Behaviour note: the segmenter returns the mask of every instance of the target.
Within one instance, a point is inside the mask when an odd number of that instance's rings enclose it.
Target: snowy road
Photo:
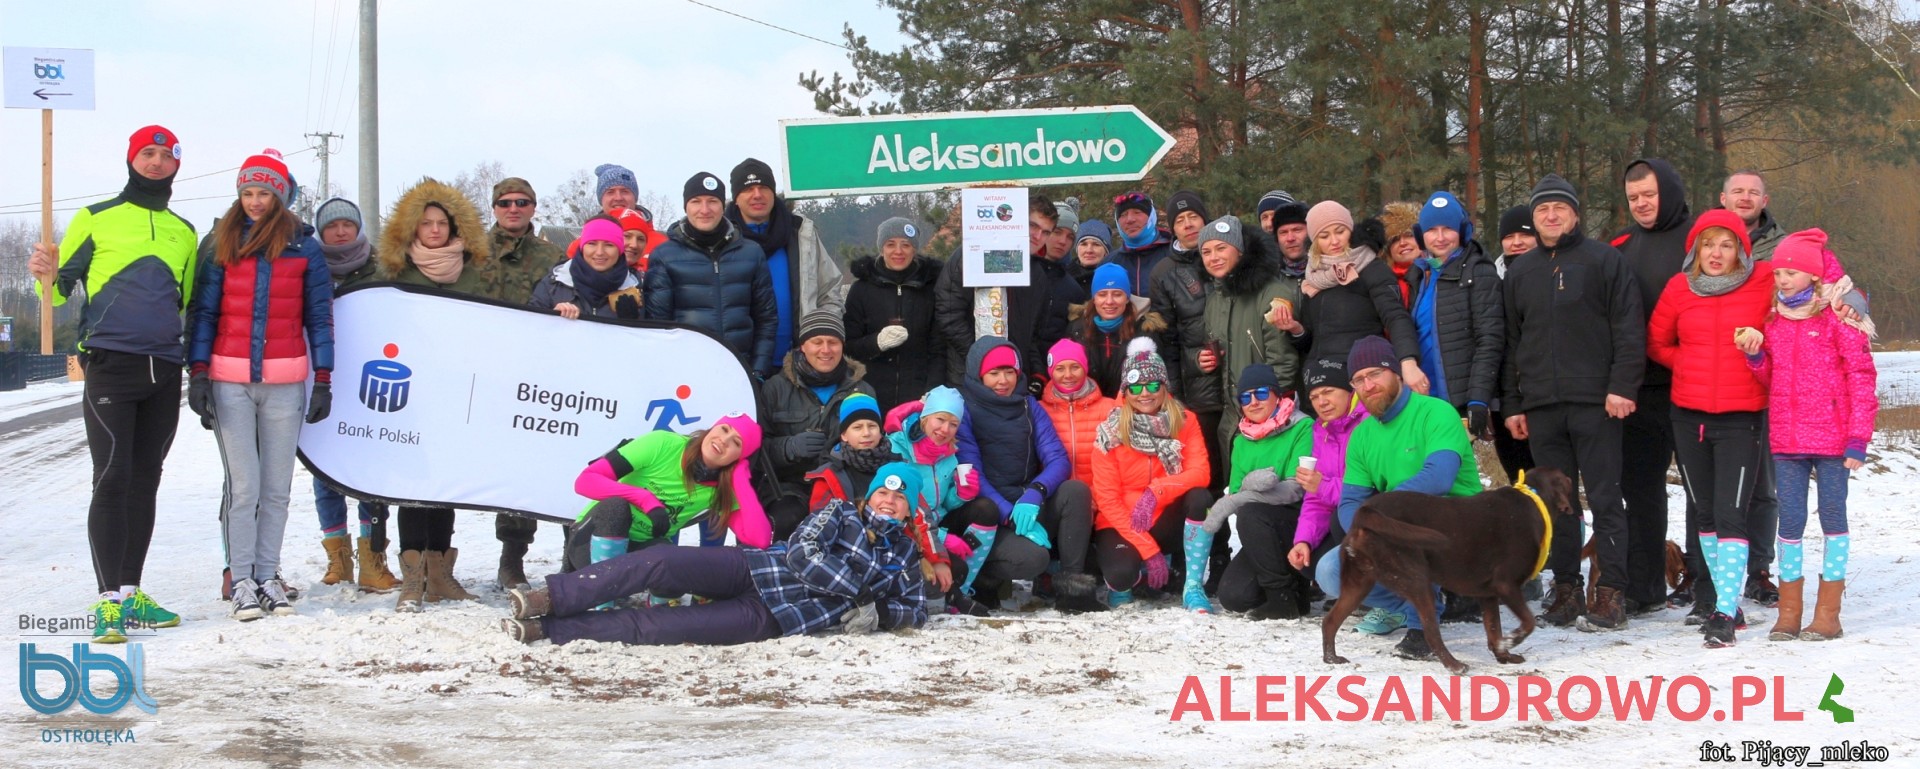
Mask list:
[[[1868,742],[1888,748],[1894,764],[1920,760],[1920,722],[1909,711],[1920,673],[1910,666],[1920,542],[1920,452],[1912,441],[1874,444],[1874,463],[1857,475],[1852,496],[1854,547],[1844,641],[1822,644],[1766,642],[1772,611],[1752,609],[1738,648],[1708,652],[1672,610],[1604,636],[1544,627],[1519,649],[1527,664],[1494,665],[1477,625],[1446,625],[1448,643],[1477,676],[1542,676],[1555,686],[1575,675],[1636,681],[1698,674],[1711,687],[1716,709],[1726,706],[1735,676],[1782,677],[1785,709],[1804,712],[1804,721],[1774,723],[1771,703],[1749,709],[1741,722],[1678,718],[1563,720],[1564,705],[1551,703],[1552,722],[1507,712],[1496,721],[1267,721],[1203,722],[1192,713],[1169,720],[1188,675],[1206,681],[1210,708],[1220,715],[1219,677],[1234,678],[1232,711],[1253,710],[1255,676],[1366,676],[1354,690],[1379,710],[1391,676],[1403,676],[1419,712],[1419,676],[1440,676],[1440,666],[1391,658],[1393,641],[1343,633],[1341,649],[1355,664],[1337,667],[1320,663],[1318,620],[1256,624],[1232,616],[1195,617],[1168,605],[1067,620],[1050,611],[990,622],[943,618],[917,634],[787,639],[734,648],[522,647],[495,629],[506,601],[487,585],[497,553],[489,516],[462,513],[455,543],[463,552],[458,573],[484,600],[403,617],[392,613],[392,598],[317,585],[324,568],[305,471],[296,478],[285,573],[310,588],[297,617],[236,624],[216,596],[221,557],[215,517],[222,473],[212,437],[185,415],[166,473],[145,587],[186,619],[180,628],[140,634],[157,713],[38,715],[18,696],[18,665],[6,665],[0,691],[0,766],[194,766],[347,767],[604,766],[613,758],[645,759],[650,765],[789,766],[953,763],[968,766],[1319,766],[1675,765],[1699,761],[1702,744],[1770,740],[1777,746]],[[73,392],[0,402],[0,606],[9,616],[80,617],[93,597],[84,526],[89,468],[80,421],[43,414],[72,406]],[[1920,353],[1883,356],[1883,392],[1920,383]],[[135,744],[47,743],[47,733],[82,728],[132,730]],[[1815,708],[1834,673],[1857,721],[1842,725]],[[557,569],[558,529],[543,526],[528,571]],[[80,637],[20,629],[15,640],[63,654]],[[1336,714],[1351,707],[1328,684],[1319,701]],[[1294,713],[1294,688],[1289,684],[1276,711]]]

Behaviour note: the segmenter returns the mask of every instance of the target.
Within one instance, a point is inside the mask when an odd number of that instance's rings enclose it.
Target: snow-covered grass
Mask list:
[[[69,382],[63,378],[32,383],[20,390],[0,392],[0,422],[5,422],[40,411],[76,403],[83,386],[81,382]]]
[[[1735,675],[1784,676],[1787,708],[1805,712],[1804,721],[1774,723],[1762,707],[1741,723],[1612,720],[1554,721],[1434,722],[1171,722],[1171,711],[1188,675],[1207,680],[1214,709],[1219,676],[1236,678],[1233,709],[1250,710],[1255,675],[1363,675],[1362,694],[1379,695],[1387,676],[1441,676],[1439,664],[1402,661],[1388,652],[1397,639],[1342,633],[1340,649],[1354,664],[1334,667],[1320,662],[1318,619],[1256,624],[1232,615],[1194,616],[1165,604],[1068,619],[1046,608],[984,621],[941,617],[919,632],[786,639],[732,648],[518,645],[496,629],[506,602],[489,584],[497,551],[489,515],[461,514],[455,543],[462,551],[458,572],[481,602],[432,605],[418,616],[392,614],[392,598],[317,584],[324,567],[306,473],[297,476],[284,573],[309,587],[298,617],[234,623],[216,596],[221,561],[216,512],[222,470],[210,435],[185,418],[167,467],[145,587],[186,619],[181,627],[143,635],[147,690],[159,703],[158,713],[36,715],[17,698],[17,666],[0,665],[0,765],[9,766],[483,766],[599,766],[628,757],[654,765],[786,766],[954,763],[970,766],[1346,766],[1675,765],[1697,761],[1702,741],[1817,746],[1864,740],[1890,749],[1894,762],[1920,761],[1920,721],[1907,714],[1920,675],[1905,664],[1915,634],[1913,561],[1920,555],[1920,449],[1911,441],[1875,441],[1872,465],[1856,475],[1851,502],[1854,543],[1843,640],[1824,644],[1766,642],[1774,612],[1748,607],[1752,626],[1734,649],[1706,651],[1676,609],[1641,619],[1617,634],[1543,628],[1518,649],[1526,664],[1495,665],[1477,624],[1444,626],[1449,645],[1476,675],[1645,678],[1701,675],[1723,701]],[[0,606],[10,615],[81,616],[94,594],[86,541],[87,457],[79,422],[71,421],[0,439]],[[43,744],[42,728],[132,728],[136,745]],[[1919,352],[1882,355],[1882,392],[1920,392]],[[1857,722],[1840,725],[1815,708],[1832,674],[1842,676]],[[528,567],[535,574],[558,569],[559,529],[543,525]],[[17,631],[17,640],[59,650],[76,639]],[[1330,711],[1342,708],[1330,685],[1321,699]]]

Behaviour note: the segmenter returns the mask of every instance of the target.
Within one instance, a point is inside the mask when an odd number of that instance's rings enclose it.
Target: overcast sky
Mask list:
[[[482,161],[499,160],[508,174],[526,177],[544,197],[574,171],[613,161],[634,169],[643,188],[677,198],[684,180],[704,169],[725,177],[735,162],[752,155],[781,170],[778,119],[816,116],[810,95],[796,84],[801,71],[852,73],[844,50],[681,0],[384,0],[380,14],[381,203],[387,207],[422,174],[447,180]],[[86,196],[55,208],[70,208],[109,197],[124,186],[126,138],[137,127],[157,122],[177,132],[184,153],[173,208],[202,229],[233,200],[231,173],[188,181],[187,177],[232,168],[263,147],[279,148],[303,185],[316,185],[320,166],[303,133],[325,131],[343,134],[332,160],[332,184],[357,195],[356,38],[359,0],[327,0],[68,3],[43,0],[0,0],[0,45],[92,49],[96,58],[96,110],[55,113],[55,198]],[[702,0],[707,4],[837,43],[844,22],[887,49],[899,46],[898,18],[869,0]],[[9,222],[39,216],[39,122],[36,110],[0,110],[0,215]]]

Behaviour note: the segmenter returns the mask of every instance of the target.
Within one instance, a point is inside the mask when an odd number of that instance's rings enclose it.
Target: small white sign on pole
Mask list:
[[[0,50],[0,77],[4,77],[4,108],[15,109],[93,110],[95,103],[94,52],[89,49],[74,49],[7,47]]]
[[[962,222],[963,284],[968,287],[1029,286],[1028,190],[1023,187],[1013,188],[969,188],[961,190]]]

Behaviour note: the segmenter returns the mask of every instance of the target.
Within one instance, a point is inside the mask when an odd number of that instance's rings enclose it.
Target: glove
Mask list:
[[[848,634],[856,634],[871,633],[878,630],[878,613],[873,603],[865,603],[843,614],[841,618],[841,630]]]
[[[881,351],[891,350],[905,343],[909,337],[909,332],[904,326],[896,325],[889,325],[880,330],[877,335],[877,345]]]
[[[1131,522],[1135,531],[1142,532],[1149,531],[1152,527],[1154,514],[1158,509],[1157,495],[1150,488],[1142,494],[1132,511]]]
[[[980,489],[980,481],[978,469],[973,467],[968,467],[966,471],[956,476],[956,490],[958,497],[964,501],[971,501],[978,496]]]
[[[1039,374],[1029,374],[1027,378],[1027,387],[1029,395],[1037,398],[1042,396],[1049,379],[1044,376]]]
[[[957,535],[949,533],[944,536],[944,544],[951,559],[956,559],[964,562],[974,554],[974,549],[965,539]]]
[[[1149,587],[1157,590],[1165,587],[1169,579],[1169,570],[1168,559],[1166,553],[1160,553],[1149,559],[1143,564],[1145,573],[1146,583]]]
[[[653,536],[657,539],[666,538],[671,532],[674,516],[666,507],[656,505],[656,506],[644,509],[642,513],[650,524]]]
[[[204,420],[211,420],[214,415],[210,379],[204,371],[199,371],[191,374],[189,381],[188,394],[188,403],[190,410]]]
[[[1023,502],[1013,507],[1010,518],[1016,534],[1027,538],[1044,548],[1052,548],[1051,543],[1046,531],[1037,519],[1040,512],[1040,506]]]
[[[200,416],[199,421],[204,430],[210,431],[214,429],[213,421],[210,416]]]
[[[314,424],[326,419],[330,412],[331,400],[330,382],[319,382],[314,385],[310,397],[305,422],[309,424]]]
[[[790,464],[798,463],[807,458],[819,458],[827,447],[824,433],[808,431],[788,438],[786,444],[786,450]]]
[[[1492,440],[1491,420],[1489,408],[1485,404],[1471,403],[1468,406],[1468,430],[1470,437],[1483,440]]]

